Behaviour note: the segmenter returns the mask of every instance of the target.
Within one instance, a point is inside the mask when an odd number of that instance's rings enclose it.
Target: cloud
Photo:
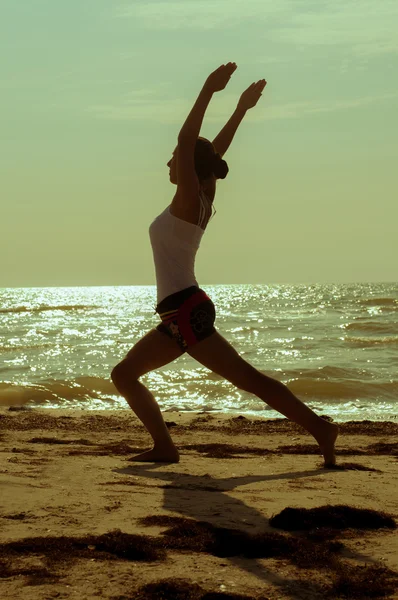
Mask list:
[[[398,17],[398,3],[394,0],[383,0],[383,2],[375,2],[371,0],[352,1],[342,0],[336,0],[332,3],[325,3],[322,10],[314,11],[302,11],[294,13],[288,27],[275,27],[269,32],[272,39],[289,44],[298,44],[302,46],[350,46],[354,52],[371,54],[379,52],[381,47],[386,51],[397,52],[398,44],[396,32]]]
[[[327,113],[336,112],[340,110],[353,109],[368,105],[375,104],[398,97],[398,92],[396,93],[389,93],[330,102],[320,102],[308,101],[287,103],[276,106],[271,106],[263,109],[262,113],[254,113],[254,120],[258,122],[265,120],[286,119],[299,118],[317,114],[318,113]]]
[[[398,2],[394,0],[383,0],[379,2],[372,0],[336,0],[332,2],[308,0],[247,0],[243,3],[227,0],[187,2],[186,0],[162,1],[135,0],[134,3],[122,4],[113,13],[113,18],[134,19],[136,28],[152,30],[172,30],[183,32],[191,29],[198,30],[224,30],[236,28],[244,33],[246,27],[263,25],[263,36],[277,44],[289,46],[294,45],[303,48],[314,46],[326,47],[330,46],[347,47],[358,56],[367,56],[398,52],[398,37],[396,33],[398,18]]]
[[[133,18],[140,28],[144,27],[153,30],[220,29],[227,29],[241,25],[243,20],[249,21],[287,12],[292,5],[291,0],[280,0],[276,1],[264,0],[245,0],[245,2],[231,2],[231,0],[204,0],[193,2],[187,2],[186,0],[162,1],[135,0],[134,3],[122,4],[113,13],[114,18]]]
[[[161,99],[153,101],[151,97],[159,92],[151,91],[146,89],[129,93],[121,104],[99,104],[88,107],[85,112],[90,113],[94,118],[113,120],[126,120],[130,121],[139,120],[148,120],[168,124],[178,123],[181,119],[185,119],[189,111],[186,100],[180,99],[171,99],[166,101]]]

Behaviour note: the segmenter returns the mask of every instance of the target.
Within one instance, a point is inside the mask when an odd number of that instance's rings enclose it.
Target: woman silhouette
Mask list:
[[[317,415],[303,403],[281,382],[265,375],[244,360],[215,328],[215,308],[213,302],[199,286],[194,273],[194,262],[200,242],[211,216],[217,179],[224,179],[228,172],[228,165],[222,158],[229,146],[240,123],[248,110],[256,105],[266,85],[265,79],[254,83],[243,93],[232,117],[213,141],[198,137],[205,111],[214,93],[224,89],[236,68],[235,62],[221,66],[208,77],[191,112],[179,134],[178,143],[168,164],[170,168],[170,181],[178,187],[172,202],[151,224],[149,230],[155,264],[157,287],[157,305],[155,311],[163,321],[138,341],[125,357],[112,371],[112,381],[153,438],[154,448],[133,458],[137,461],[179,462],[179,453],[171,438],[158,405],[152,394],[138,379],[143,375],[173,361],[186,352],[203,365],[246,392],[253,393],[270,406],[308,431],[318,442],[326,467],[335,464],[334,446],[338,433],[338,427]]]

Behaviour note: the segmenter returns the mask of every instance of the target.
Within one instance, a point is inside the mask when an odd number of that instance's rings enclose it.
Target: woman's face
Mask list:
[[[176,156],[177,151],[177,147],[176,147],[173,153],[173,157],[167,164],[170,170],[169,174],[171,183],[176,184],[177,184],[177,154]]]

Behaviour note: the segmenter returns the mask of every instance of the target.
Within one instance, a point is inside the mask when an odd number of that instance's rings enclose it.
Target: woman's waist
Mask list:
[[[156,312],[159,314],[169,310],[173,310],[174,308],[178,308],[185,300],[195,293],[200,289],[198,285],[192,285],[171,294],[167,296],[158,303],[156,307]]]

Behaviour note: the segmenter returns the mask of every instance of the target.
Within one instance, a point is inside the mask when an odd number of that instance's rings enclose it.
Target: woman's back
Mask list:
[[[192,199],[188,203],[177,190],[170,207],[170,211],[172,215],[189,223],[200,226],[204,231],[212,215],[212,208],[216,191],[216,181],[214,177],[202,186],[196,202],[192,202]]]

